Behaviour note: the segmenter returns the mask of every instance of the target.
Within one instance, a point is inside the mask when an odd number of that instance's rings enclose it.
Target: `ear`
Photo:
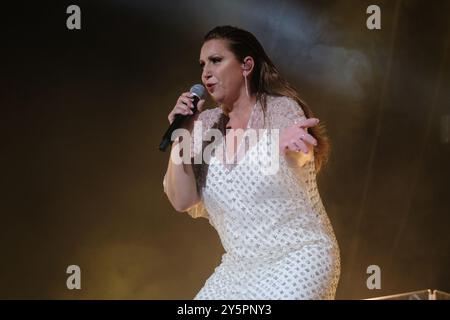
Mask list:
[[[254,61],[252,57],[250,56],[246,56],[248,57],[245,57],[242,64],[243,74],[245,76],[246,76],[250,75],[254,67]]]

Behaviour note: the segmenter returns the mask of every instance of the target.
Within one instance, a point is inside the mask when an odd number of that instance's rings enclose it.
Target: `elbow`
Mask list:
[[[200,201],[197,191],[187,192],[189,191],[180,192],[175,189],[170,188],[167,184],[165,178],[163,183],[164,187],[164,192],[172,206],[177,212],[184,212],[188,211],[191,207]]]
[[[173,208],[178,212],[182,213],[186,212],[197,203],[197,201],[195,202],[176,203],[172,203]]]
[[[176,211],[180,213],[186,212],[192,206],[189,206],[184,203],[178,202],[172,202],[172,205],[175,210]]]
[[[197,195],[194,197],[173,197],[166,193],[167,196],[173,208],[178,212],[183,213],[181,212],[186,212],[193,206],[197,203],[199,202],[199,198]]]

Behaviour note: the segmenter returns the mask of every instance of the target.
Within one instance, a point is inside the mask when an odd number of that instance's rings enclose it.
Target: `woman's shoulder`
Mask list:
[[[212,126],[213,124],[219,120],[220,116],[222,113],[222,109],[219,107],[214,107],[205,110],[201,112],[197,120],[197,121],[201,121],[203,122],[203,126],[208,128]]]
[[[271,104],[282,104],[291,103],[295,102],[295,100],[287,96],[279,95],[266,95],[267,102]]]
[[[303,115],[303,111],[301,107],[296,100],[290,97],[286,96],[280,96],[268,95],[266,97],[267,109],[269,113],[281,115],[288,115],[290,114],[295,115],[299,115],[297,114]]]
[[[222,113],[222,109],[220,107],[216,106],[217,107],[208,108],[201,112],[200,117],[218,117]]]

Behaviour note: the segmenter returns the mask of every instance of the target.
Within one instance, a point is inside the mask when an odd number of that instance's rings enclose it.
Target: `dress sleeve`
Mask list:
[[[302,120],[307,119],[300,105],[294,100],[290,98],[286,97],[278,97],[274,98],[271,102],[273,110],[272,117],[272,128],[277,128],[282,130],[290,126],[298,123]]]

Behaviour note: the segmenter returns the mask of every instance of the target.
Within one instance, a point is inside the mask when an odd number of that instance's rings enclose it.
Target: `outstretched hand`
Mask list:
[[[307,155],[309,151],[308,144],[316,146],[317,145],[317,141],[313,136],[308,133],[308,128],[316,125],[319,123],[319,119],[315,118],[310,118],[302,120],[298,123],[291,126],[285,129],[280,132],[280,153],[284,155],[288,150],[297,152],[301,151]]]

